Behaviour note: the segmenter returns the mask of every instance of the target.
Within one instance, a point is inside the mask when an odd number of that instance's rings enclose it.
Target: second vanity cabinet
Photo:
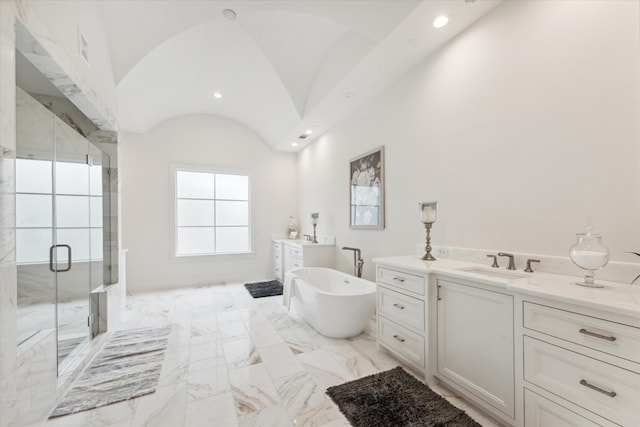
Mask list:
[[[286,272],[294,268],[311,267],[322,267],[333,268],[335,264],[335,245],[332,243],[326,243],[314,244],[303,241],[282,239],[273,241],[274,276],[282,281]]]
[[[278,240],[274,240],[272,243],[272,251],[273,271],[274,275],[277,280],[282,281],[283,279],[283,257],[282,246],[283,246],[282,242]]]
[[[471,393],[477,398],[511,418],[514,418],[514,315],[513,296],[487,289],[475,284],[471,285],[461,281],[438,277],[437,282],[437,371],[435,375],[446,383],[462,388]]]
[[[284,246],[284,272],[296,268],[302,268],[304,265],[304,253],[303,248],[297,245],[292,245],[288,244]],[[307,250],[307,267],[310,263],[311,254]]]

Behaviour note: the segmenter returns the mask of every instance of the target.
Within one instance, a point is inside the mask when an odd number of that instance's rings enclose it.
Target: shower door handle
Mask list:
[[[52,272],[65,272],[70,270],[72,265],[72,251],[70,246],[66,244],[60,244],[58,245],[52,245],[50,248],[49,267]],[[57,260],[56,262],[56,266],[54,269],[53,262],[53,256],[54,250],[58,247],[66,247],[68,251],[68,264],[67,268],[63,269],[57,269]]]

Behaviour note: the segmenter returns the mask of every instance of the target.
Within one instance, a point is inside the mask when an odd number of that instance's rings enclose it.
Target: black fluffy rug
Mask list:
[[[283,295],[283,284],[276,280],[269,281],[243,284],[250,294],[254,298],[258,298],[272,296]]]
[[[455,427],[479,427],[480,425],[472,419],[463,411],[454,406],[399,366],[394,369],[328,388],[327,393],[354,427],[402,427],[446,426]]]

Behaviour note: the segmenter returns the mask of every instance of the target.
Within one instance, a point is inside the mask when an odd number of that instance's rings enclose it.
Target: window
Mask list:
[[[175,244],[176,256],[207,255],[237,253],[247,253],[251,251],[250,226],[250,179],[246,174],[206,172],[182,169],[176,169]]]

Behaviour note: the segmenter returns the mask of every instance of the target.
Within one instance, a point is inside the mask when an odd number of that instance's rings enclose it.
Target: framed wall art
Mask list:
[[[382,146],[350,160],[350,227],[354,229],[384,229],[384,147]]]

